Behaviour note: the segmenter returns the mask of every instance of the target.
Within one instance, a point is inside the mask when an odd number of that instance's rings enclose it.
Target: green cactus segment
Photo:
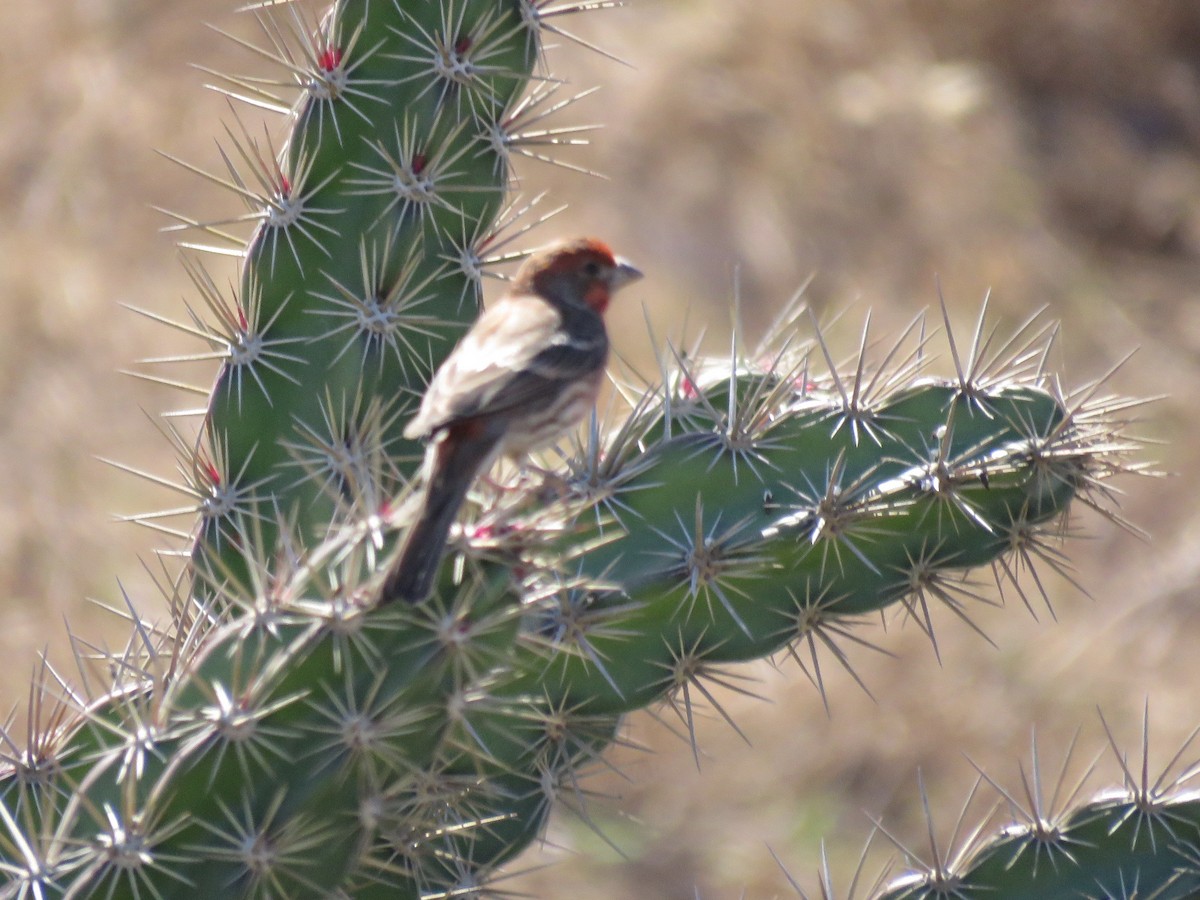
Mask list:
[[[420,452],[400,431],[422,393],[434,361],[443,356],[478,310],[478,273],[464,262],[477,259],[505,198],[508,174],[503,118],[520,94],[538,54],[537,33],[528,27],[521,4],[507,0],[451,0],[447,3],[341,0],[317,25],[294,13],[297,45],[282,60],[300,87],[286,144],[277,152],[268,140],[229,129],[240,192],[257,224],[243,263],[238,300],[217,302],[228,357],[217,379],[206,417],[201,475],[203,526],[192,557],[198,571],[238,579],[247,574],[238,551],[248,520],[256,520],[262,547],[275,546],[277,520],[286,519],[300,545],[311,545],[349,515],[379,512],[400,491]],[[287,30],[276,23],[265,30],[278,37]]]
[[[1200,895],[1200,802],[1189,796],[1156,800],[1121,792],[1080,805],[1060,822],[1013,826],[990,837],[965,860],[939,873],[915,873],[898,878],[878,895],[877,900],[928,900],[945,897],[978,898],[1019,898],[1023,900],[1088,900],[1103,897],[1152,897],[1167,900],[1186,900]]]
[[[953,583],[962,570],[995,562],[1064,511],[1084,480],[1089,450],[1071,447],[1076,435],[1059,400],[1040,388],[1020,386],[967,397],[957,386],[930,383],[901,392],[852,424],[837,402],[811,394],[784,401],[750,446],[734,453],[719,431],[695,422],[693,430],[664,439],[625,464],[632,471],[606,499],[617,522],[587,526],[597,518],[587,511],[571,531],[571,542],[593,548],[574,554],[567,574],[578,583],[611,586],[549,603],[540,620],[531,615],[533,634],[571,634],[574,644],[542,646],[518,658],[514,693],[548,690],[554,698],[592,713],[627,711],[650,703],[673,685],[685,660],[708,665],[762,658],[794,641],[807,629],[902,602],[928,626],[925,598],[942,599],[958,614],[971,594]]]

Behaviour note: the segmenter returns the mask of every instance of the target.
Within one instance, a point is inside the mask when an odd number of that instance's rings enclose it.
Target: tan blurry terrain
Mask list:
[[[642,302],[661,337],[708,325],[716,352],[727,329],[736,270],[751,339],[807,277],[816,276],[807,294],[824,319],[845,313],[835,340],[848,352],[868,308],[880,337],[936,303],[938,283],[964,335],[990,288],[992,317],[1011,328],[1044,305],[1064,330],[1053,364],[1069,387],[1093,379],[1139,348],[1109,384],[1122,394],[1171,396],[1147,409],[1141,433],[1165,443],[1146,452],[1175,477],[1121,480],[1123,513],[1153,536],[1146,544],[1091,512],[1077,515],[1066,551],[1091,599],[1044,569],[1055,612],[1032,619],[1017,598],[973,614],[994,647],[947,612],[934,616],[942,665],[917,627],[896,620],[860,633],[895,656],[846,646],[872,700],[827,656],[822,663],[831,714],[795,663],[736,669],[738,684],[770,701],[722,695],[750,746],[715,715],[699,727],[704,756],[698,772],[687,745],[646,715],[631,722],[630,739],[656,751],[618,753],[623,778],[603,773],[585,785],[620,798],[588,809],[628,857],[618,858],[570,814],[559,816],[549,838],[581,853],[549,851],[529,863],[556,862],[504,885],[543,898],[789,897],[767,844],[809,889],[824,836],[843,888],[875,816],[912,847],[924,847],[919,770],[945,841],[976,774],[967,757],[1012,788],[1035,731],[1050,784],[1077,729],[1083,729],[1072,771],[1080,774],[1105,742],[1096,707],[1133,754],[1148,698],[1152,763],[1163,765],[1200,720],[1197,574],[1200,570],[1200,402],[1200,6],[1168,0],[865,0],[645,1],[569,24],[632,64],[630,69],[568,45],[553,58],[578,88],[605,86],[562,121],[605,123],[589,148],[563,151],[570,162],[605,172],[605,181],[531,162],[520,167],[523,189],[571,206],[541,237],[598,232],[648,272],[612,327],[622,354],[648,361]],[[70,671],[62,617],[87,641],[121,643],[126,627],[86,601],[122,602],[118,579],[143,607],[157,602],[141,565],[164,540],[113,516],[187,503],[96,461],[100,456],[171,477],[174,455],[145,414],[203,403],[117,374],[136,359],[198,348],[119,306],[124,303],[180,318],[189,287],[152,203],[200,218],[238,210],[233,200],[153,154],[156,148],[215,169],[214,140],[231,113],[188,62],[236,72],[256,63],[202,24],[253,32],[220,2],[46,2],[9,8],[5,90],[0,96],[0,203],[6,213],[0,251],[0,551],[5,703],[19,703],[39,649]],[[1107,756],[1091,784],[1113,781],[1119,772]],[[998,598],[984,575],[979,592]]]

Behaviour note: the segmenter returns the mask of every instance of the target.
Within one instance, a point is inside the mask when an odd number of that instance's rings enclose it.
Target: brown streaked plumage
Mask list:
[[[603,317],[614,292],[642,275],[597,239],[579,239],[532,255],[518,271],[508,293],[486,309],[436,372],[415,418],[405,427],[405,437],[427,439],[424,495],[381,592],[380,602],[419,602],[428,596],[442,558],[449,529],[472,482],[500,455],[518,456],[554,442],[579,423],[595,403],[607,363],[608,339]]]

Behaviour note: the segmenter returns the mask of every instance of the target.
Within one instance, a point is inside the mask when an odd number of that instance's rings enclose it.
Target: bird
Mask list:
[[[433,375],[416,416],[404,428],[404,437],[425,440],[424,483],[419,505],[380,590],[379,604],[401,601],[416,605],[428,598],[444,553],[450,529],[472,482],[502,455],[517,459],[534,450],[554,443],[577,426],[594,406],[604,378],[610,350],[604,317],[614,293],[643,276],[639,270],[599,239],[581,238],[552,246],[529,256],[517,271],[506,294],[488,305]]]

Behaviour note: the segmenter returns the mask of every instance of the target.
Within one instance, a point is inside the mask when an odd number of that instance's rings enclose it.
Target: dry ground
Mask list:
[[[1174,478],[1124,480],[1124,512],[1153,536],[1146,544],[1092,514],[1073,521],[1090,537],[1065,547],[1092,598],[1051,577],[1056,622],[1042,609],[1036,622],[1016,602],[977,613],[994,649],[947,613],[938,619],[942,665],[912,624],[863,631],[895,656],[851,648],[851,658],[874,700],[831,664],[825,668],[832,715],[794,664],[740,670],[769,702],[727,698],[750,747],[718,719],[701,724],[704,759],[698,772],[685,745],[648,716],[635,717],[630,736],[657,752],[621,755],[626,780],[604,775],[590,785],[620,798],[590,810],[628,856],[622,860],[567,814],[550,835],[580,854],[546,853],[556,866],[523,875],[511,887],[544,897],[662,898],[790,896],[768,844],[809,887],[824,836],[844,887],[873,815],[913,846],[921,842],[920,771],[945,838],[975,776],[969,758],[1013,788],[1035,732],[1045,768],[1056,773],[1072,735],[1081,728],[1075,773],[1105,744],[1096,707],[1132,749],[1149,699],[1152,759],[1163,764],[1196,724],[1200,468],[1197,464],[1200,311],[1200,6],[1162,0],[769,0],[647,0],[581,22],[578,28],[634,65],[628,69],[570,47],[558,56],[579,87],[605,86],[576,116],[607,126],[571,161],[608,173],[606,182],[536,164],[522,167],[523,186],[572,204],[545,236],[593,230],[635,258],[651,276],[638,291],[661,333],[705,322],[718,337],[726,326],[736,266],[751,333],[811,274],[813,305],[856,324],[870,308],[881,336],[935,302],[938,281],[962,329],[990,288],[995,319],[1010,326],[1044,305],[1064,326],[1056,364],[1069,385],[1095,378],[1136,347],[1140,351],[1110,381],[1123,394],[1170,396],[1150,408],[1141,433],[1164,442],[1149,452]],[[154,594],[140,565],[161,539],[112,517],[179,502],[97,461],[102,456],[170,475],[174,460],[145,415],[179,406],[179,397],[116,374],[133,360],[188,345],[119,307],[122,302],[175,315],[188,288],[153,203],[200,216],[227,208],[228,200],[153,154],[155,147],[210,166],[224,106],[187,62],[245,71],[246,55],[202,26],[244,27],[219,4],[182,0],[44,0],[7,9],[4,92],[0,96],[0,199],[8,224],[0,238],[0,458],[8,475],[0,492],[0,652],[7,662],[3,699],[18,703],[39,649],[66,662],[63,616],[89,641],[119,641],[125,628],[86,599],[120,602],[122,584],[144,604]],[[627,304],[616,330],[623,354],[646,360],[641,308]],[[1117,767],[1106,757],[1091,784],[1112,780]]]

